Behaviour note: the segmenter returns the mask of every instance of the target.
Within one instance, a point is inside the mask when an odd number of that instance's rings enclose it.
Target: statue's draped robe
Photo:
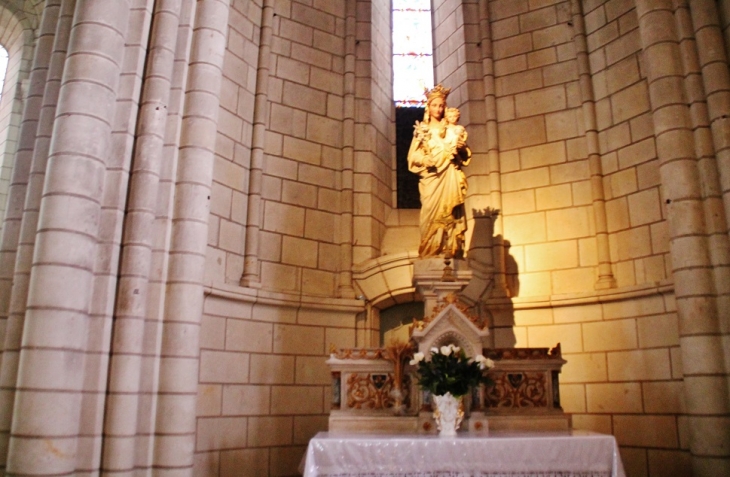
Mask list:
[[[448,251],[453,256],[462,256],[464,235],[467,228],[464,207],[467,186],[466,177],[461,168],[468,165],[472,152],[465,146],[456,151],[458,136],[457,127],[443,124],[429,125],[430,134],[424,139],[414,136],[408,155],[409,171],[420,175],[419,190],[421,203],[420,224],[421,241],[419,247],[419,257],[435,256]]]

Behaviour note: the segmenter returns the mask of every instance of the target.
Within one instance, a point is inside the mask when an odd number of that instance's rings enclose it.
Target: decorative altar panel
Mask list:
[[[492,432],[488,435],[461,434],[455,438],[441,438],[431,435],[339,434],[319,433],[310,441],[304,464],[304,477],[626,477],[614,436],[576,430],[551,432]]]

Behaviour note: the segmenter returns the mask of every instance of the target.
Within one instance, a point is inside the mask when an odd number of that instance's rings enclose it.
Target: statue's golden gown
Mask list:
[[[461,168],[468,165],[472,152],[465,146],[456,151],[459,127],[443,123],[437,124],[430,124],[428,128],[430,132],[424,139],[414,136],[408,155],[409,171],[420,175],[419,190],[421,203],[419,256],[423,258],[442,254],[448,251],[452,256],[459,257],[463,255],[464,234],[467,230],[464,204],[467,188],[466,177]]]

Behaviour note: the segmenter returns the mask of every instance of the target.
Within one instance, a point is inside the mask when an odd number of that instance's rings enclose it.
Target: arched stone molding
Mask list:
[[[481,329],[474,324],[472,317],[468,316],[456,304],[451,303],[430,319],[426,319],[423,329],[414,329],[412,337],[418,345],[419,352],[427,353],[434,347],[439,348],[446,345],[453,344],[463,349],[467,356],[474,356],[481,353],[484,347],[489,345],[489,331],[486,327]]]
[[[380,323],[380,311],[397,304],[409,303],[417,300],[415,288],[412,282],[414,260],[418,258],[417,252],[412,251],[386,255],[365,261],[353,267],[353,281],[356,291],[357,298],[365,302],[365,311],[359,316],[357,324],[357,347],[379,347]]]
[[[462,336],[458,334],[453,331],[449,331],[440,335],[436,338],[432,344],[434,348],[435,347],[439,348],[442,346],[446,346],[450,344],[453,344],[464,350],[464,351],[467,356],[474,356],[475,351],[472,345]]]
[[[8,10],[11,13],[23,24],[23,27],[34,31],[39,25],[42,14],[46,1],[44,0],[0,0],[0,8]]]
[[[359,292],[361,299],[376,309],[381,310],[397,304],[415,301],[415,288],[412,282],[414,260],[418,258],[416,251],[383,256],[363,262],[353,268],[353,280]]]
[[[8,51],[8,63],[0,101],[0,217],[5,215],[7,197],[17,144],[25,97],[27,93],[27,82],[30,72],[35,41],[35,34],[42,12],[44,1],[0,0],[0,44]]]

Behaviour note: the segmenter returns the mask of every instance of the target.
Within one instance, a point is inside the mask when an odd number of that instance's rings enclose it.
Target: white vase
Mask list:
[[[464,414],[462,403],[462,397],[455,397],[449,393],[443,395],[432,395],[433,411],[433,416],[439,431],[439,436],[444,437],[451,437],[456,436],[456,431],[459,427],[462,421]]]

